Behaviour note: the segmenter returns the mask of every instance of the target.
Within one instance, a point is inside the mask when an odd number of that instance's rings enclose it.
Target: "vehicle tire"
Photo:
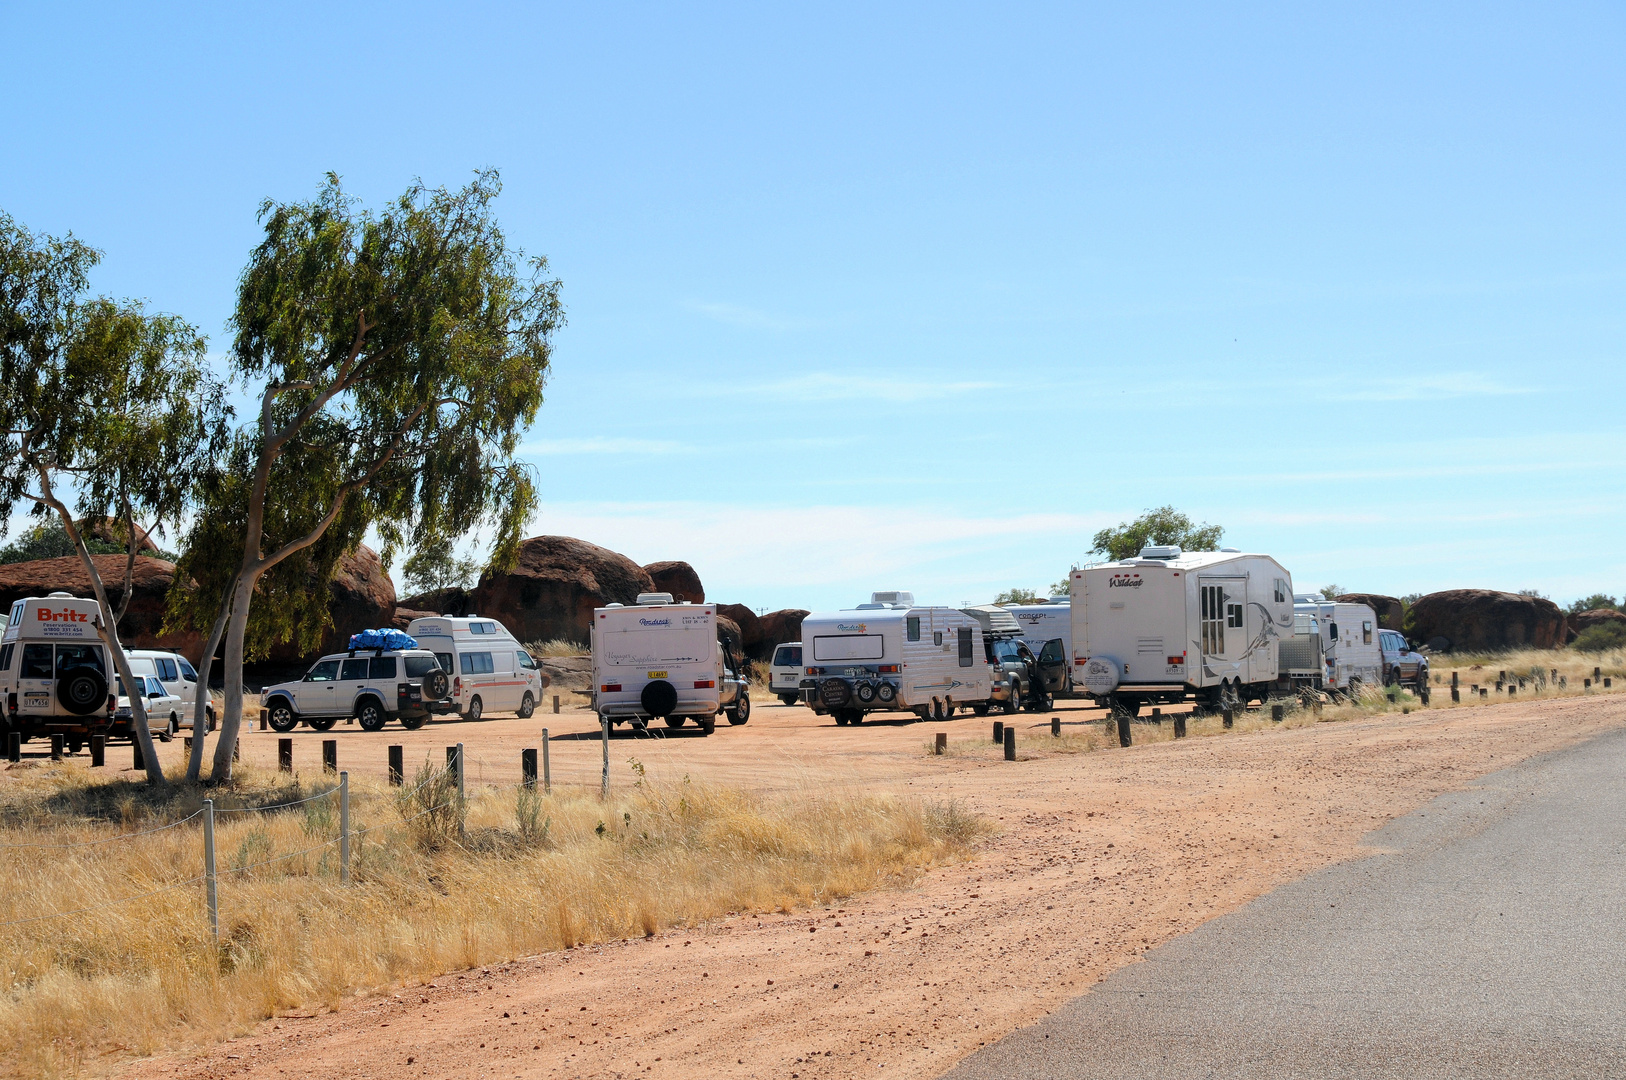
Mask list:
[[[70,738],[66,740],[66,749],[68,754],[73,755],[78,754],[82,749],[84,744],[82,740],[78,738]]]
[[[1138,715],[1143,704],[1137,697],[1120,697],[1115,695],[1111,698],[1110,707],[1112,711],[1124,713],[1132,717]]]
[[[292,731],[299,723],[300,719],[286,699],[276,698],[268,709],[268,721],[271,729],[282,734]]]
[[[971,707],[973,714],[978,717],[984,717],[988,716],[990,709],[990,703],[986,701],[973,703]]]
[[[670,729],[676,730],[684,725],[687,719],[685,716],[666,716],[664,720],[665,725]]]
[[[708,736],[712,734],[715,730],[716,723],[715,716],[701,718],[697,720],[698,725],[703,735]]]
[[[62,707],[75,716],[87,716],[105,707],[109,686],[101,673],[90,667],[76,667],[69,669],[60,676],[57,683],[57,696]]]
[[[437,670],[423,676],[421,684],[422,695],[425,701],[438,701],[446,697],[450,686],[450,677],[446,672]]]
[[[1048,713],[1053,711],[1054,701],[1052,694],[1048,692],[1041,691],[1038,696],[1035,707],[1036,711],[1040,713]]]
[[[169,730],[172,737],[179,733],[179,729],[178,715],[172,712],[169,718]],[[196,735],[195,726],[194,724],[194,735]]]
[[[748,722],[751,709],[750,701],[747,692],[742,688],[736,705],[727,711],[727,716],[730,724],[735,726],[742,725]]]
[[[465,714],[466,719],[473,721],[478,721],[482,718],[483,712],[483,703],[480,697],[477,695],[472,697],[467,711]]]
[[[897,691],[893,684],[886,682],[881,682],[876,688],[876,697],[884,704],[892,704],[896,699]]]
[[[410,731],[422,728],[428,722],[428,716],[422,715],[409,717],[405,716],[399,718],[403,728]]]
[[[1419,693],[1427,693],[1429,682],[1429,674],[1426,667],[1419,665],[1416,676],[1414,680],[1414,685]]]
[[[1021,693],[1019,684],[1013,683],[1010,696],[1003,704],[1003,710],[1006,715],[1011,715],[1016,713],[1020,710],[1021,704]]]
[[[787,706],[796,705],[799,701],[799,697],[796,695],[782,694],[778,696],[782,703]]]
[[[356,713],[357,722],[364,731],[375,732],[382,730],[388,721],[388,715],[376,698],[365,698]]]
[[[216,729],[218,725],[218,721],[215,713],[212,707],[206,708],[206,717],[205,730],[206,734],[212,734]]]
[[[846,708],[852,700],[852,688],[845,680],[835,677],[831,677],[823,680],[819,685],[818,691],[821,702],[828,708],[832,710]]]
[[[321,732],[326,732],[332,729],[335,725],[338,718],[330,716],[324,717],[306,718],[307,725],[314,730]]]
[[[518,717],[524,719],[528,719],[534,714],[535,708],[535,702],[532,694],[528,690],[523,696],[522,701],[517,712]]]
[[[1397,686],[1401,683],[1399,665],[1395,664],[1390,666],[1385,678],[1386,685],[1393,686]]]
[[[864,721],[864,712],[856,708],[848,708],[849,723],[854,726],[861,725]]]
[[[847,710],[837,710],[832,714],[837,726],[847,726],[848,722]]]

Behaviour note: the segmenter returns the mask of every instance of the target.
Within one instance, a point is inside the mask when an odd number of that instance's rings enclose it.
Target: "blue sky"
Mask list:
[[[911,588],[925,601],[985,600],[1011,584],[1042,588],[1084,559],[1094,530],[1167,502],[1226,528],[1226,542],[1278,556],[1298,583],[1403,593],[1454,587],[1537,588],[1557,599],[1626,588],[1622,469],[1626,259],[1626,16],[1618,5],[1206,5],[1127,14],[1121,5],[721,6],[290,4],[273,6],[0,6],[6,117],[0,207],[35,229],[74,232],[107,252],[94,286],[187,315],[221,347],[260,200],[308,198],[328,169],[373,205],[416,178],[456,186],[482,165],[503,170],[500,215],[514,242],[553,261],[568,309],[543,412],[527,443],[547,500],[533,531],[581,536],[644,561],[687,558],[715,598],[769,608],[844,606],[879,588]]]

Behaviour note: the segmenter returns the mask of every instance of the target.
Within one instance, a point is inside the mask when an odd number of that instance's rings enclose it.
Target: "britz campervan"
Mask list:
[[[96,601],[61,592],[42,598],[18,599],[10,609],[8,625],[0,639],[0,693],[3,697],[6,730],[27,739],[39,735],[63,734],[70,752],[76,752],[90,735],[107,735],[117,703],[110,691],[109,666],[96,624],[99,613]]]
[[[1070,597],[1051,597],[1048,603],[1006,605],[1006,609],[1018,621],[1020,638],[1043,663],[1060,658],[1068,670],[1059,693],[1070,693],[1072,689],[1071,666],[1072,623]]]
[[[1383,683],[1382,656],[1374,610],[1369,605],[1328,601],[1319,593],[1296,595],[1294,607],[1295,616],[1313,618],[1320,643],[1322,674],[1320,688],[1356,697],[1363,687],[1377,687]]]
[[[955,607],[917,606],[911,592],[875,592],[869,603],[833,613],[807,615],[802,622],[803,662],[802,699],[818,713],[830,713],[838,725],[861,722],[870,711],[911,711],[923,718],[943,719],[959,705],[987,704],[992,688],[981,628],[975,619]]]
[[[675,728],[692,718],[704,733],[710,734],[724,705],[725,658],[717,629],[715,604],[674,602],[670,593],[641,593],[635,605],[610,604],[594,610],[591,634],[594,709],[611,724],[627,722],[640,729],[656,718]]]
[[[1181,702],[1190,698],[1210,709],[1234,708],[1283,690],[1279,678],[1278,641],[1293,633],[1294,617],[1290,573],[1270,556],[1228,549],[1217,552],[1183,552],[1178,546],[1146,546],[1137,557],[1080,568],[1071,572],[1074,683],[1098,702],[1134,714],[1144,704]]]
[[[432,616],[413,619],[405,632],[417,641],[420,648],[436,653],[441,669],[451,674],[449,696],[429,706],[431,713],[457,713],[470,720],[478,720],[486,712],[512,712],[524,719],[532,716],[548,681],[535,660],[502,622],[472,614],[466,617]]]

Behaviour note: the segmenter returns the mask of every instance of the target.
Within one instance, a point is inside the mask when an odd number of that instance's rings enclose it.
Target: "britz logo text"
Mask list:
[[[638,623],[642,626],[651,627],[669,627],[671,623],[669,618],[655,619],[640,618]]]
[[[45,609],[37,609],[37,620],[45,621],[88,622],[90,618],[87,614],[66,609],[56,612]]]
[[[1109,579],[1108,584],[1109,588],[1130,587],[1140,587],[1145,580],[1138,577],[1132,578],[1120,578],[1115,576]]]

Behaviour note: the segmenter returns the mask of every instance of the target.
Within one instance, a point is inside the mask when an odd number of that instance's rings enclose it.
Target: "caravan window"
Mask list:
[[[462,668],[460,673],[464,675],[481,674],[492,674],[494,670],[492,654],[488,652],[478,652],[460,654]]]
[[[907,641],[916,642],[920,641],[920,617],[916,616],[907,617],[906,623],[907,629]]]
[[[831,635],[827,636],[814,636],[813,649],[815,661],[878,660],[884,657],[884,638],[879,635]]]
[[[943,632],[939,631],[934,632],[934,640],[933,642],[934,646],[941,646],[943,643]]]
[[[1373,629],[1372,621],[1366,620],[1363,623],[1363,643],[1368,644],[1372,643]],[[4,666],[2,663],[0,667]]]
[[[1244,609],[1242,605],[1238,604],[1229,604],[1226,609],[1227,621],[1226,625],[1230,628],[1242,628],[1244,625]]]
[[[1203,655],[1220,656],[1225,652],[1224,635],[1225,622],[1223,615],[1224,592],[1222,586],[1204,584],[1199,587],[1202,646]]]
[[[1274,592],[1274,601],[1279,604],[1287,602],[1288,592],[1287,586],[1283,579],[1275,579]]]
[[[972,632],[969,627],[958,628],[958,659],[960,667],[970,667],[973,663],[973,645]]]
[[[1329,633],[1329,639],[1333,641],[1338,640],[1338,625],[1334,620],[1328,623]]]

